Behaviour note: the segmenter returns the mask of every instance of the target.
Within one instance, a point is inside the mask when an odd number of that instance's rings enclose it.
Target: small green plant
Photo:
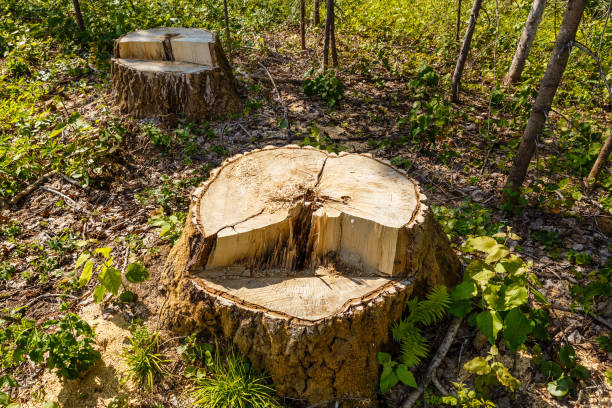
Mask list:
[[[94,291],[93,296],[96,303],[100,303],[108,291],[117,297],[117,294],[122,302],[130,302],[134,300],[135,296],[133,292],[127,290],[123,281],[121,271],[114,267],[114,259],[111,255],[111,247],[95,248],[92,252],[85,251],[80,255],[75,264],[74,273],[82,267],[78,282],[77,287],[81,288],[88,284],[94,272],[98,272],[98,280],[99,282]],[[148,271],[141,263],[130,263],[126,269],[125,278],[127,281],[135,284],[143,282],[151,277]],[[123,286],[124,290],[119,295],[119,289]]]
[[[542,245],[546,246],[549,250],[557,248],[562,244],[561,238],[557,232],[553,230],[545,230],[535,230],[531,232],[531,236],[534,240]]]
[[[13,401],[9,393],[1,391],[2,389],[11,388],[16,388],[19,386],[17,382],[11,375],[7,374],[0,376],[0,407],[5,408],[20,408],[19,404]]]
[[[310,135],[304,138],[301,144],[303,146],[312,146],[318,149],[325,150],[331,153],[337,153],[341,151],[346,150],[346,147],[338,143],[334,142],[323,134],[318,126],[316,124],[310,127]]]
[[[171,144],[171,136],[167,133],[153,124],[147,122],[142,125],[141,129],[144,135],[153,142],[156,146],[165,147],[169,147]]]
[[[502,385],[514,392],[520,385],[520,381],[511,375],[508,369],[499,361],[494,361],[498,354],[497,346],[492,345],[486,357],[476,357],[464,364],[463,368],[470,373],[476,375],[474,383],[476,391],[484,395],[489,395],[489,387],[498,385]]]
[[[6,237],[9,238],[14,238],[21,234],[21,226],[19,222],[14,220],[9,223],[0,225],[0,236]]]
[[[15,265],[12,264],[5,261],[0,265],[0,281],[4,281],[9,280],[13,277],[12,276],[16,274],[17,270],[15,266]]]
[[[318,96],[326,102],[330,109],[339,103],[343,96],[344,90],[344,86],[340,80],[335,76],[333,70],[328,70],[324,72],[320,72],[314,75],[314,69],[310,69],[306,74],[307,79],[305,80],[302,87],[305,94],[310,97]]]
[[[442,225],[445,232],[451,241],[459,237],[463,237],[491,235],[500,232],[504,224],[498,222],[494,222],[492,218],[492,211],[477,203],[472,202],[470,199],[464,199],[458,207],[453,208],[442,206],[432,205],[432,210],[437,220]]]
[[[169,361],[165,357],[159,350],[159,332],[149,332],[142,324],[134,324],[130,327],[131,335],[129,338],[129,344],[123,350],[122,355],[128,366],[130,371],[129,376],[135,380],[139,386],[144,387],[150,392],[154,390],[155,381],[160,378],[166,371],[165,367]]]
[[[213,346],[207,343],[200,343],[197,338],[197,334],[193,334],[185,338],[185,343],[177,348],[177,353],[182,356],[185,361],[188,365],[187,367],[194,367],[197,365],[204,365],[208,367],[212,366],[213,362],[213,358],[212,354],[213,350]]]
[[[2,366],[8,368],[13,367],[25,361],[26,355],[33,363],[44,364],[49,369],[54,370],[58,377],[66,379],[75,379],[92,367],[100,357],[100,353],[94,348],[95,342],[94,332],[90,325],[74,313],[67,313],[59,320],[50,320],[44,323],[39,327],[35,326],[34,321],[22,318],[17,323],[13,323],[3,330],[0,330],[0,349],[2,353]],[[66,310],[68,306],[64,306],[62,310]]]
[[[274,396],[274,389],[267,384],[266,377],[254,372],[248,360],[232,352],[226,355],[224,363],[222,362],[217,348],[215,358],[208,375],[199,375],[194,378],[194,386],[190,394],[192,401],[192,407],[213,408],[211,407],[222,408],[246,407],[255,408],[275,408],[279,406]]]
[[[602,350],[603,350],[609,353],[612,352],[612,334],[607,334],[609,335],[603,335],[598,337],[596,340],[600,346]]]
[[[555,361],[543,361],[541,349],[538,344],[533,348],[534,356],[534,362],[540,369],[543,374],[550,380],[547,384],[547,389],[550,394],[558,398],[564,398],[569,394],[575,397],[577,393],[576,384],[582,380],[586,380],[590,378],[590,371],[583,366],[577,364],[575,352],[574,348],[569,344],[565,344],[560,348]]]
[[[167,216],[162,214],[154,216],[149,220],[150,224],[158,227],[160,237],[166,239],[172,244],[174,244],[181,234],[184,221],[185,221],[186,213],[182,212],[177,212],[169,216]]]
[[[586,274],[575,272],[576,276],[581,282],[570,286],[570,295],[573,301],[583,309],[586,314],[594,314],[594,306],[598,301],[608,299],[612,293],[612,259],[610,259],[596,271],[592,271]],[[585,255],[581,262],[588,262],[590,265],[591,260],[588,254],[575,254],[576,257]],[[581,283],[587,280],[588,278],[588,283]]]
[[[429,349],[427,340],[421,334],[421,326],[428,326],[441,319],[446,313],[446,309],[450,300],[447,290],[443,285],[434,288],[428,293],[426,300],[410,299],[407,303],[408,315],[392,326],[392,332],[393,340],[401,344],[401,363],[392,360],[391,354],[379,352],[377,356],[379,364],[383,366],[379,385],[383,394],[387,392],[400,381],[409,386],[417,388],[417,384],[410,369],[418,364],[428,353]]]
[[[456,396],[445,396],[440,399],[442,403],[452,406],[459,406],[462,408],[494,408],[497,406],[491,401],[478,397],[475,391],[466,386],[465,384],[453,382],[451,383],[456,390]]]

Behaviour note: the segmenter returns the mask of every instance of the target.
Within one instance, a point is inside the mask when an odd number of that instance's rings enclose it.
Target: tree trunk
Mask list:
[[[314,0],[314,17],[313,15],[314,24],[317,28],[319,26],[320,22],[320,1],[318,0]]]
[[[335,29],[335,2],[332,0],[331,18],[330,37],[331,47],[332,63],[335,68],[338,66],[338,60],[336,44]]]
[[[73,0],[73,6],[74,8],[77,25],[80,31],[85,31],[85,26],[83,16],[82,14],[80,5],[79,0]]]
[[[459,41],[460,30],[461,14],[461,10],[462,0],[458,0],[457,12],[456,27],[456,31],[455,40],[458,41]]]
[[[444,233],[431,214],[416,183],[389,163],[361,154],[331,155],[324,151],[296,146],[270,147],[229,158],[194,192],[186,224],[166,263],[163,281],[168,297],[165,319],[176,331],[187,333],[203,330],[224,336],[252,361],[255,367],[268,372],[281,396],[305,400],[309,404],[347,398],[374,399],[378,386],[378,366],[375,355],[389,339],[389,326],[401,316],[406,299],[416,287],[457,281],[460,265]]]
[[[139,118],[184,114],[187,119],[195,121],[222,117],[241,111],[241,103],[237,93],[237,85],[230,66],[215,35],[205,30],[180,28],[158,28],[149,30],[142,30],[124,35],[115,42],[114,57],[111,61],[111,79],[113,83],[117,103],[122,111]]]
[[[452,102],[459,102],[459,98],[458,96],[461,79],[465,64],[470,48],[471,42],[476,24],[479,13],[481,8],[482,0],[474,0],[474,1],[467,28],[461,49],[458,58],[455,70],[452,78],[451,99]]]
[[[520,80],[521,75],[528,57],[533,40],[537,32],[538,27],[541,21],[542,15],[546,4],[546,0],[533,0],[533,2],[524,28],[511,64],[508,72],[504,79],[504,85],[508,86]]]
[[[300,25],[301,45],[301,49],[306,51],[305,25],[306,27],[305,20],[305,0],[300,0]]]
[[[587,180],[588,184],[594,185],[597,177],[600,171],[605,165],[612,149],[612,133],[609,134],[589,174]]]
[[[331,34],[331,26],[332,22],[330,9],[333,13],[333,0],[326,0],[326,8],[325,29],[324,36],[323,59],[323,70],[327,69],[329,60],[329,46]]]
[[[506,183],[506,197],[511,200],[515,200],[525,179],[529,164],[536,148],[536,140],[545,126],[546,114],[550,109],[557,89],[562,78],[569,56],[572,44],[584,10],[586,0],[569,0],[566,12],[562,21],[547,69],[542,79],[537,97],[530,114],[513,167]]]
[[[232,45],[231,42],[231,38],[229,26],[229,17],[227,0],[223,0],[224,10],[224,15],[225,31],[226,41],[227,45],[226,45],[229,57],[231,62]]]

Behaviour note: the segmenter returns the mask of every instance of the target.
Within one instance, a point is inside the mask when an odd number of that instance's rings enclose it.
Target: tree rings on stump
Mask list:
[[[232,71],[215,34],[205,30],[188,28],[157,28],[129,33],[116,40],[114,50],[114,57],[111,61],[111,77],[114,87],[116,100],[121,110],[138,118],[174,115],[183,115],[186,119],[195,121],[226,116],[241,111],[241,105]]]
[[[405,302],[416,286],[452,283],[458,278],[459,263],[444,233],[434,219],[416,182],[388,163],[364,154],[330,154],[316,149],[285,146],[252,151],[226,160],[192,195],[191,206],[182,235],[172,250],[166,264],[163,284],[169,295],[164,315],[175,330],[186,332],[202,329],[221,334],[230,341],[259,368],[267,370],[282,396],[304,399],[311,403],[329,400],[375,398],[378,384],[377,352],[389,341],[389,326],[401,316]]]

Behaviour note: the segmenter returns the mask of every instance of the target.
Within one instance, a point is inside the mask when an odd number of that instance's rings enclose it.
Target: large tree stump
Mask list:
[[[187,119],[196,121],[226,116],[240,111],[241,105],[237,92],[236,82],[216,35],[206,30],[186,28],[157,28],[132,32],[121,37],[115,42],[114,57],[111,61],[111,78],[114,86],[117,103],[122,111],[139,118],[183,114]]]
[[[169,294],[165,315],[175,330],[188,332],[198,329],[220,332],[258,367],[268,371],[282,396],[306,399],[309,403],[344,398],[371,399],[376,395],[379,369],[375,355],[389,339],[389,325],[401,316],[405,302],[416,286],[455,282],[458,276],[459,263],[444,234],[428,209],[416,182],[388,163],[364,154],[330,154],[316,149],[288,146],[263,148],[228,159],[193,194],[189,214],[181,237],[172,250],[166,264],[163,283]]]

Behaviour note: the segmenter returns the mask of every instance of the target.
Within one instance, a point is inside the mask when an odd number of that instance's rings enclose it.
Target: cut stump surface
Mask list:
[[[204,328],[214,332],[218,329],[259,367],[267,370],[282,395],[314,402],[343,398],[372,399],[376,392],[378,373],[376,354],[388,340],[390,324],[401,316],[404,303],[415,286],[454,282],[458,275],[459,263],[443,233],[431,215],[416,182],[388,163],[362,154],[330,154],[316,149],[289,146],[280,148],[272,147],[254,151],[228,159],[193,193],[190,212],[182,235],[169,256],[164,282],[170,293],[167,315],[171,324],[178,330]]]
[[[205,30],[188,28],[157,28],[129,33],[116,40],[114,50],[114,57],[111,61],[111,78],[113,82],[117,102],[121,110],[136,117],[152,117],[182,114],[189,120],[202,120],[225,116],[239,111],[241,107],[235,80],[230,67],[215,34]]]

